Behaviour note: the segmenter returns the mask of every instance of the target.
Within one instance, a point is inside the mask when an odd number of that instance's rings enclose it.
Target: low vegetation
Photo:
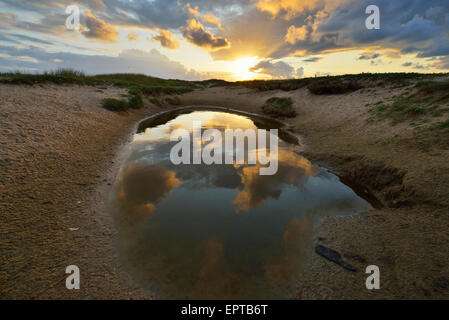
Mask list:
[[[144,105],[143,100],[140,94],[139,93],[130,91],[130,93],[126,95],[121,95],[128,98],[128,101],[121,99],[107,98],[102,100],[102,107],[110,111],[120,112],[125,111],[129,109],[139,109],[143,107]]]
[[[422,81],[424,82],[419,82],[414,86],[414,90],[406,92],[402,95],[398,97],[391,103],[378,102],[372,110],[379,119],[390,119],[393,125],[404,121],[410,119],[427,116],[434,117],[440,117],[449,111],[449,81]]]
[[[114,74],[86,75],[82,72],[70,69],[58,69],[58,70],[46,72],[39,74],[33,74],[18,72],[0,73],[0,83],[13,84],[23,84],[30,85],[47,83],[64,84],[93,85],[99,87],[105,88],[112,85],[129,89],[144,95],[181,94],[186,93],[198,88],[198,84],[191,82],[179,80],[167,80],[159,78],[147,76],[142,74]]]
[[[128,102],[124,100],[122,100],[111,98],[107,98],[102,100],[102,107],[110,111],[121,112],[121,111],[125,111],[129,109]]]
[[[261,91],[277,90],[290,91],[307,87],[310,92],[314,94],[343,94],[365,88],[368,90],[371,88],[380,87],[403,88],[410,86],[417,82],[427,81],[438,77],[447,76],[448,74],[395,73],[363,73],[361,74],[355,74],[336,76],[330,76],[296,79],[274,80],[258,80],[234,82],[213,81],[208,85],[213,86],[242,86]]]
[[[295,117],[297,114],[293,106],[293,100],[289,97],[286,98],[282,97],[273,97],[268,99],[265,104],[262,108],[263,113],[271,116],[280,117]]]
[[[171,97],[169,97],[165,98],[165,100],[168,104],[173,105],[181,105],[181,101],[179,97],[175,96]]]
[[[324,79],[326,80],[315,81],[310,83],[307,87],[310,92],[316,95],[342,94],[353,92],[358,90],[362,88],[361,84],[355,81],[345,81],[341,79]]]

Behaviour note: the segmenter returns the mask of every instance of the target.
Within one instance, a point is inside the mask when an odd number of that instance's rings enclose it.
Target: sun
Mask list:
[[[257,57],[244,57],[246,58],[242,58],[235,60],[232,64],[232,68],[231,72],[234,74],[234,78],[237,80],[250,80],[254,79],[257,75],[256,73],[250,71],[250,69],[256,65],[258,61]]]

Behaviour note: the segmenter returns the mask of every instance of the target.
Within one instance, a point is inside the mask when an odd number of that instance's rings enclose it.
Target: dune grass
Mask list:
[[[142,96],[152,96],[154,100],[160,101],[157,97],[163,95],[170,95],[181,94],[193,91],[199,86],[197,83],[179,80],[167,80],[140,74],[104,74],[89,76],[80,71],[69,69],[56,69],[58,70],[34,74],[18,72],[0,73],[0,83],[9,84],[20,84],[31,85],[48,83],[52,83],[60,85],[65,84],[90,85],[98,87],[100,92],[110,86],[114,86],[129,89],[128,94],[121,95],[128,100],[108,98],[102,101],[102,105],[105,109],[118,112],[130,109],[138,109],[144,106]],[[179,104],[179,97],[170,97],[165,99],[169,104]]]
[[[297,79],[273,80],[257,80],[219,83],[223,86],[243,86],[257,90],[262,91],[276,90],[289,91],[295,90],[306,87],[313,94],[344,94],[364,88],[386,87],[397,88],[401,88],[410,86],[417,82],[424,81],[428,81],[438,77],[448,76],[448,73],[431,74],[411,73],[363,73],[359,74],[353,74],[337,76],[313,77]]]
[[[180,94],[186,93],[194,90],[198,85],[192,82],[177,80],[169,80],[148,76],[141,74],[115,74],[85,75],[83,72],[71,69],[56,69],[58,70],[34,74],[18,72],[0,73],[0,83],[11,84],[23,84],[30,85],[47,83],[64,84],[92,85],[99,86],[107,86],[112,85],[130,89],[145,95]]]
[[[406,93],[399,97],[391,104],[385,104],[381,102],[375,105],[374,112],[379,119],[390,119],[393,125],[404,121],[422,116],[440,117],[444,114],[449,112],[449,81],[423,81],[416,84],[413,91]]]
[[[293,102],[290,97],[284,98],[286,97],[273,97],[268,99],[265,104],[262,108],[263,113],[271,116],[280,117],[285,117],[289,118],[291,117],[295,117],[297,114],[293,106]]]

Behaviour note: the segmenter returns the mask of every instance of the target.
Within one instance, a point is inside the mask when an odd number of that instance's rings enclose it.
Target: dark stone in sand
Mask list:
[[[341,254],[334,250],[321,245],[317,245],[315,248],[315,252],[328,260],[333,262],[350,271],[356,272],[357,270],[356,268],[349,264],[343,261]]]

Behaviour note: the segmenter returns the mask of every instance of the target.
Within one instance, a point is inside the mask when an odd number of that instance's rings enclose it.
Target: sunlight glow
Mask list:
[[[256,65],[258,61],[258,57],[244,57],[246,58],[241,58],[234,61],[231,66],[231,70],[229,70],[233,73],[236,80],[251,80],[257,77],[256,73],[250,71],[250,69]]]

